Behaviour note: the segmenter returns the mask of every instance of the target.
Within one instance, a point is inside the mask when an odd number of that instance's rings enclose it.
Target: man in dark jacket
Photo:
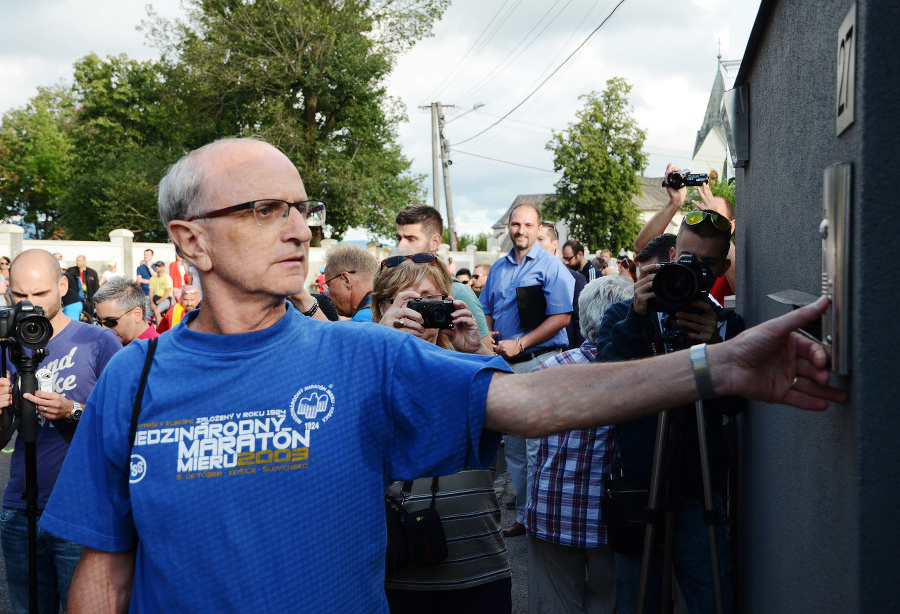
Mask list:
[[[86,258],[83,254],[76,257],[76,266],[70,267],[67,271],[77,283],[77,288],[79,299],[84,303],[84,309],[90,312],[93,310],[93,297],[99,286],[99,276],[96,270],[86,266]]]
[[[649,264],[641,268],[641,276],[635,285],[634,299],[615,304],[604,314],[597,342],[599,361],[620,361],[666,353],[701,343],[712,344],[734,337],[744,329],[742,318],[733,311],[724,309],[709,298],[690,302],[690,306],[669,314],[657,304],[652,284],[662,264]],[[703,521],[702,484],[700,477],[699,446],[694,406],[686,406],[672,411],[672,419],[681,421],[681,439],[673,444],[669,439],[668,448],[677,450],[673,462],[665,465],[671,470],[675,516],[673,563],[680,587],[692,612],[715,612],[715,606],[707,529]],[[722,397],[704,402],[704,409],[711,481],[717,513],[717,530],[725,610],[730,613],[733,594],[730,578],[731,566],[722,492],[725,484],[725,449],[722,417],[736,414],[745,407],[745,401],[736,397]],[[713,218],[714,213],[705,212],[700,216],[693,216],[681,226],[675,245],[668,255],[672,261],[689,253],[710,271],[706,291],[729,267],[730,226],[726,221]],[[650,417],[617,424],[617,440],[623,477],[649,486],[656,437],[657,417]],[[641,567],[641,556],[616,554],[616,599],[618,612],[628,614],[635,611]],[[658,612],[660,601],[661,556],[652,561],[646,612]]]

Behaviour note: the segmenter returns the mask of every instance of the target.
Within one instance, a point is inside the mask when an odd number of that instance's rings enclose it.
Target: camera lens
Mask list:
[[[672,263],[661,268],[653,280],[652,288],[657,300],[660,310],[670,312],[678,311],[690,303],[699,290],[696,277],[691,269],[681,264]]]
[[[450,314],[444,310],[441,305],[431,307],[427,315],[427,319],[434,328],[442,328],[440,329],[448,328],[451,321]]]
[[[18,339],[22,345],[28,348],[33,349],[44,347],[52,336],[52,327],[48,319],[43,316],[30,316],[20,323],[16,331]]]

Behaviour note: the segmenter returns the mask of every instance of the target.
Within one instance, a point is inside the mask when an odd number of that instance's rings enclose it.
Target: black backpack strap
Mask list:
[[[130,433],[130,449],[132,449],[136,438],[137,425],[142,403],[142,399],[152,362],[158,342],[158,337],[149,340],[146,358],[135,399],[131,418]]]

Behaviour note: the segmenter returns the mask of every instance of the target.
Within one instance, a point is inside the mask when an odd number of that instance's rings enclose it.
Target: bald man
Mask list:
[[[61,309],[62,297],[68,289],[67,276],[62,275],[58,261],[49,252],[35,249],[23,252],[12,263],[10,271],[10,291],[14,303],[28,301],[42,308],[53,329],[53,335],[47,345],[48,354],[41,366],[53,372],[52,391],[24,395],[26,399],[36,404],[38,412],[37,455],[38,513],[43,512],[69,448],[69,440],[79,422],[87,399],[107,362],[122,347],[113,331],[72,320]],[[11,604],[14,612],[28,612],[28,578],[27,519],[24,514],[24,449],[22,438],[17,437],[12,455],[9,481],[3,498],[4,516],[0,531]],[[39,612],[55,612],[66,602],[70,582],[82,550],[80,545],[40,531],[38,549]],[[3,377],[0,381],[0,406],[10,412],[11,396],[11,380]],[[15,365],[10,364],[10,371],[15,379]],[[0,433],[4,441],[13,433]]]
[[[489,466],[499,448],[499,431],[528,437],[618,422],[714,394],[744,394],[819,410],[846,396],[827,387],[824,350],[791,330],[820,316],[828,304],[824,300],[752,330],[750,335],[702,349],[704,376],[699,380],[686,353],[621,364],[577,366],[524,375],[511,375],[502,358],[453,353],[378,324],[343,325],[313,320],[285,300],[305,287],[311,227],[325,223],[325,203],[310,199],[295,165],[277,149],[255,139],[218,140],[185,156],[168,170],[159,187],[159,215],[186,260],[197,266],[203,281],[203,306],[158,339],[132,441],[129,425],[149,342],[133,342],[115,357],[98,384],[40,527],[86,545],[67,603],[76,612],[183,612],[262,611],[332,611],[347,605],[357,611],[387,613],[384,589],[385,526],[384,493],[389,482]],[[338,484],[353,497],[351,516],[320,499]],[[302,570],[302,591],[288,578]],[[548,390],[566,390],[565,403]],[[266,509],[266,518],[247,513]]]
[[[198,289],[192,285],[183,285],[181,293],[181,297],[178,303],[173,308],[169,309],[157,327],[155,332],[162,333],[170,329],[181,322],[185,314],[197,308],[200,302],[200,295]]]

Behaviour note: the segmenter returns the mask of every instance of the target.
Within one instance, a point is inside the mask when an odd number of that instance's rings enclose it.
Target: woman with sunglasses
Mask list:
[[[511,612],[511,582],[508,558],[500,527],[500,511],[490,471],[467,469],[456,474],[438,477],[434,503],[447,538],[448,557],[442,562],[428,567],[409,563],[385,577],[385,591],[392,614],[451,611],[469,614]],[[424,329],[422,314],[408,307],[411,300],[422,299],[439,300],[447,298],[453,281],[447,268],[434,254],[400,254],[385,259],[374,279],[372,297],[372,320],[450,350],[468,353],[491,354],[481,342],[476,321],[462,301],[453,301],[452,329]],[[433,479],[429,477],[413,480],[403,506],[409,513],[431,507]],[[396,501],[403,500],[404,482],[395,482],[387,492]]]

